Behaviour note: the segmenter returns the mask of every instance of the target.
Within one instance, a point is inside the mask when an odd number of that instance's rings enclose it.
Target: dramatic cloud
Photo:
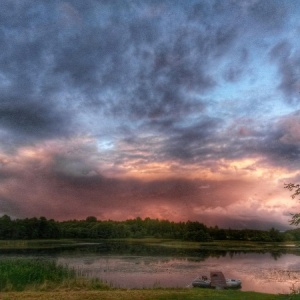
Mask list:
[[[287,40],[279,42],[271,51],[270,54],[271,59],[277,61],[278,65],[278,69],[280,76],[280,82],[279,87],[286,95],[288,101],[299,101],[300,79],[300,56],[298,52],[294,51],[292,46]]]
[[[99,218],[124,219],[139,216],[165,218],[173,220],[197,220],[213,225],[266,228],[270,226],[287,227],[289,213],[300,209],[297,203],[283,188],[285,182],[299,182],[300,150],[300,125],[299,102],[300,96],[299,7],[295,1],[213,1],[197,0],[189,2],[159,1],[54,1],[41,3],[3,0],[0,15],[0,146],[0,214],[8,214],[14,217],[43,216],[61,219],[84,218],[88,215],[95,215]]]

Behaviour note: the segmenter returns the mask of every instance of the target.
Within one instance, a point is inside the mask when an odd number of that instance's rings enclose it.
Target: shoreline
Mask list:
[[[48,291],[41,292],[41,291],[6,292],[0,293],[0,299],[11,300],[30,300],[28,299],[37,300],[59,299],[66,300],[79,300],[83,299],[88,300],[116,300],[120,299],[125,300],[176,300],[182,299],[189,300],[199,299],[214,300],[216,299],[221,300],[238,300],[242,299],[269,300],[280,300],[295,299],[293,295],[267,294],[261,293],[226,290],[219,290],[193,289],[182,288],[180,289],[140,289],[124,290],[118,289],[94,291],[78,290]]]

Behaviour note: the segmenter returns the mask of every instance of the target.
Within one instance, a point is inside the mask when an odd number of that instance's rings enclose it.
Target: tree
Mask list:
[[[289,189],[288,190],[293,192],[294,193],[290,196],[294,199],[296,196],[300,195],[300,184],[296,184],[290,183],[289,184],[285,184],[285,188]],[[290,220],[290,224],[293,225],[297,225],[297,227],[300,223],[300,213],[295,213],[297,214],[292,214],[292,219]]]
[[[97,218],[94,216],[89,216],[86,218],[86,222],[97,222]]]
[[[8,215],[2,215],[4,216],[0,217],[0,239],[10,239],[12,234],[13,228],[13,223],[11,219]]]

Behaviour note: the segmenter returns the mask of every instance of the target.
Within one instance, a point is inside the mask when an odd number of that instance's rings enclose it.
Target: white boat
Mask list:
[[[242,283],[241,280],[237,279],[225,279],[225,278],[222,272],[216,271],[218,272],[211,272],[210,274],[210,278],[209,280],[207,276],[198,277],[192,281],[192,286],[194,287],[209,288],[240,288]]]
[[[194,287],[199,287],[206,288],[211,287],[211,280],[209,280],[206,276],[202,276],[200,279],[200,277],[193,280],[192,285]]]
[[[241,285],[242,283],[240,279],[226,279],[226,284],[227,288],[237,288],[241,287]]]

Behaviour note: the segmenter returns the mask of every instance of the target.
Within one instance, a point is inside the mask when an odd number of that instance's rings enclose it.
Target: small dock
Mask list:
[[[215,271],[210,273],[211,285],[211,287],[216,287],[214,288],[222,289],[226,288],[226,281],[225,277],[223,273],[219,271]]]

